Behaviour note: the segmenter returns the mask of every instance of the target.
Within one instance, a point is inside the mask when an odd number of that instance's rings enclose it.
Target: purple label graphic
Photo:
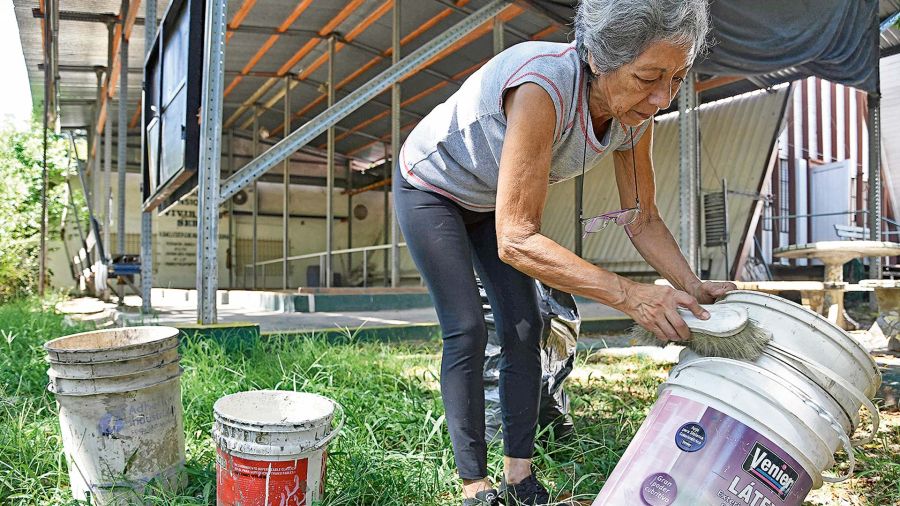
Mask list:
[[[669,390],[664,390],[630,445],[595,500],[594,506],[801,506],[813,483],[812,477],[796,458],[765,435],[727,414],[701,402],[674,394]]]
[[[646,506],[667,506],[673,503],[677,496],[677,486],[673,477],[666,473],[655,473],[647,478],[643,483],[641,487],[641,499]]]
[[[125,422],[122,418],[117,417],[110,413],[106,413],[99,419],[98,428],[102,436],[109,436],[117,434],[124,428]]]
[[[675,438],[676,445],[682,450],[686,452],[695,452],[703,448],[706,443],[706,432],[700,424],[692,422],[681,426],[676,433]]]

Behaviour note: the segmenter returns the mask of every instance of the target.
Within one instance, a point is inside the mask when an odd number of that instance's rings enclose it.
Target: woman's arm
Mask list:
[[[661,339],[680,340],[689,338],[689,331],[675,309],[679,306],[687,307],[701,318],[705,312],[691,295],[671,288],[637,283],[589,263],[540,233],[541,218],[547,195],[555,121],[555,111],[551,99],[541,87],[527,83],[508,92],[504,104],[507,120],[507,127],[500,163],[496,215],[498,250],[501,259],[518,270],[551,286],[601,302],[624,312]]]
[[[736,287],[730,283],[703,283],[693,272],[665,223],[661,218],[655,200],[655,178],[651,155],[653,127],[652,123],[632,150],[614,152],[614,159],[616,179],[622,208],[631,208],[637,205],[635,197],[639,196],[641,210],[636,222],[626,227],[632,242],[643,258],[661,275],[679,289],[692,295],[702,303],[712,303],[718,297]],[[635,187],[635,179],[637,183],[637,193]]]

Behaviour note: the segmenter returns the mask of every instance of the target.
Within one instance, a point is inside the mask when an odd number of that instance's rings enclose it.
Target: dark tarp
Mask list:
[[[706,59],[695,65],[696,70],[703,73],[719,75],[757,75],[793,67],[801,74],[818,76],[833,82],[852,86],[870,92],[877,92],[878,33],[877,14],[878,4],[876,0],[713,0],[710,4],[713,27],[712,47]]]
[[[878,87],[876,70],[878,58],[877,0],[710,0],[710,8],[712,21],[712,46],[706,59],[697,63],[694,68],[703,74],[748,76],[765,74],[794,67],[793,79],[813,75],[838,83],[852,86],[868,92],[876,92]],[[571,20],[574,15],[575,0],[526,0],[558,21]]]
[[[574,429],[569,412],[569,398],[562,385],[573,369],[581,319],[573,296],[535,281],[541,315],[544,324],[541,342],[542,385],[539,408],[538,433],[539,438],[548,438],[552,431],[552,439],[561,439],[572,433]],[[499,388],[501,341],[496,332],[493,313],[485,291],[479,279],[478,283],[488,335],[483,372],[485,399],[485,441],[492,442],[498,436],[502,423]]]

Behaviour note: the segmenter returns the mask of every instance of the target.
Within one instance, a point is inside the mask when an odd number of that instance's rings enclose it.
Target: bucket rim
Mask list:
[[[838,331],[844,339],[840,340],[834,339],[831,332],[820,332],[846,351],[854,351],[850,354],[863,370],[869,371],[872,378],[881,377],[877,364],[868,351],[845,331],[834,325],[823,316],[804,307],[792,301],[771,294],[749,290],[734,290],[727,293],[716,304],[729,304],[729,296],[736,295],[748,295],[788,306],[798,311],[794,312],[779,312],[795,320],[805,323],[797,314],[802,314],[820,324],[824,324],[825,328]],[[740,300],[739,302],[765,307],[769,307],[756,301]],[[732,304],[739,300],[732,300]],[[815,329],[821,331],[821,327]]]
[[[809,378],[797,365],[802,363],[789,357],[780,357],[766,350],[761,357],[776,363],[778,367],[782,367],[808,379],[811,384],[824,394],[829,400],[835,404],[840,411],[839,415],[846,419],[852,431],[855,431],[858,425],[858,420],[854,422],[854,418],[841,401],[834,397],[834,394],[830,390],[825,388],[816,381]],[[772,372],[782,378],[785,376],[773,371]],[[797,363],[788,362],[785,358],[792,360]],[[846,391],[846,389],[838,385],[841,389]]]
[[[92,374],[91,377],[74,377],[66,375],[53,369],[53,363],[46,373],[50,379],[64,379],[70,381],[88,381],[98,379],[123,378],[144,374],[155,369],[162,369],[170,366],[179,363],[182,357],[179,353],[173,358],[166,362],[142,369],[133,370],[123,374],[97,374],[99,375]],[[74,366],[75,364],[64,364]],[[58,366],[63,364],[54,364]],[[87,366],[92,364],[83,364]],[[170,349],[166,351],[172,351]]]
[[[702,367],[703,363],[692,363],[688,362],[679,372],[692,368],[727,381],[740,386],[746,390],[764,399],[771,405],[780,405],[780,401],[766,390],[750,388],[743,384],[736,382],[719,371]],[[813,434],[832,457],[834,453],[822,436],[792,410],[785,410],[783,411],[801,423]],[[750,374],[765,377],[769,374],[774,374],[756,365],[737,361],[744,366],[743,370]],[[798,399],[800,404],[804,405],[809,409],[815,411],[798,393],[803,391],[797,387],[787,387],[783,390],[793,397]],[[767,425],[756,417],[735,406],[736,410],[764,426]],[[815,400],[810,398],[810,401],[816,404],[820,410],[825,411]],[[768,381],[774,381],[772,377],[768,377]],[[711,357],[702,357],[706,360]],[[685,388],[694,389],[689,386]],[[729,402],[729,406],[733,405]]]
[[[170,381],[178,381],[183,374],[184,370],[180,365],[176,373],[165,378],[146,385],[142,385],[136,388],[130,388],[121,390],[107,391],[83,392],[76,393],[68,392],[59,392],[54,389],[55,383],[52,378],[47,387],[47,390],[56,396],[79,397],[86,397],[98,395],[110,395],[121,394],[143,390],[148,388],[155,387]],[[70,381],[91,381],[89,380],[73,380],[66,378],[61,378]]]
[[[51,352],[44,357],[46,362],[53,365],[76,366],[86,366],[104,364],[128,362],[134,360],[145,359],[154,355],[161,355],[179,348],[179,344],[177,340],[174,344],[165,348],[158,349],[145,354],[135,355],[130,355],[126,357],[115,359],[94,360],[86,361],[65,361],[53,358],[50,353],[57,353]],[[159,342],[163,342],[171,338],[167,338]],[[114,349],[119,351],[119,348]]]
[[[268,455],[280,458],[302,455],[306,453],[312,453],[326,448],[330,442],[342,432],[346,421],[346,413],[342,405],[336,401],[332,401],[340,417],[336,425],[331,425],[321,426],[324,430],[322,436],[307,444],[295,446],[285,445],[278,446],[282,450],[274,452],[270,450],[266,453],[254,453],[252,449],[261,447],[274,448],[270,445],[261,445],[247,441],[239,441],[222,434],[220,430],[223,424],[217,420],[212,427],[212,436],[218,448],[226,452],[234,451],[248,455],[264,456]],[[284,448],[290,448],[290,453],[284,454]],[[229,448],[229,442],[233,442],[235,447]],[[334,413],[331,418],[334,419]]]
[[[333,421],[334,412],[321,418],[299,423],[272,424],[260,423],[249,423],[231,419],[217,413],[213,413],[215,423],[228,426],[234,429],[257,433],[262,432],[288,434],[297,432],[305,432],[319,428],[326,427]]]
[[[110,329],[102,329],[83,332],[62,336],[46,342],[43,346],[44,350],[48,353],[65,354],[89,354],[103,352],[115,352],[126,351],[161,342],[178,337],[180,330],[174,327],[166,326],[154,326],[119,327]],[[59,343],[70,340],[93,334],[111,334],[128,330],[139,330],[152,329],[156,332],[162,332],[166,335],[151,340],[119,346],[90,348],[79,348],[75,349],[54,347]]]
[[[235,451],[244,454],[263,458],[267,456],[288,457],[294,457],[301,458],[307,455],[323,449],[327,444],[323,445],[319,442],[326,439],[330,440],[331,431],[326,432],[322,437],[302,444],[290,445],[268,445],[235,439],[223,434],[218,428],[214,426],[212,432],[213,440],[219,448],[229,453]],[[267,449],[264,451],[261,450],[263,448]]]
[[[330,424],[339,405],[336,401],[320,394],[290,390],[263,389],[237,392],[221,397],[214,403],[213,410],[214,418],[221,423],[253,431],[265,430],[271,432],[292,432],[296,430],[278,430],[286,428],[301,426],[313,428]],[[224,404],[245,397],[251,397],[259,394],[282,395],[293,397],[301,396],[326,402],[331,409],[320,416],[294,422],[261,421],[230,413],[223,413]]]

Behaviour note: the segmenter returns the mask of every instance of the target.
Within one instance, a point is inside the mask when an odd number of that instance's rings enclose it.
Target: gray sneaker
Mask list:
[[[506,484],[505,481],[501,484],[501,491],[505,499],[505,504],[511,506],[530,506],[545,505],[556,506],[557,503],[551,503],[549,493],[545,487],[538,481],[533,473],[521,481],[513,485]]]
[[[500,506],[504,504],[497,490],[493,489],[489,489],[477,492],[474,498],[468,498],[463,501],[463,506]]]

